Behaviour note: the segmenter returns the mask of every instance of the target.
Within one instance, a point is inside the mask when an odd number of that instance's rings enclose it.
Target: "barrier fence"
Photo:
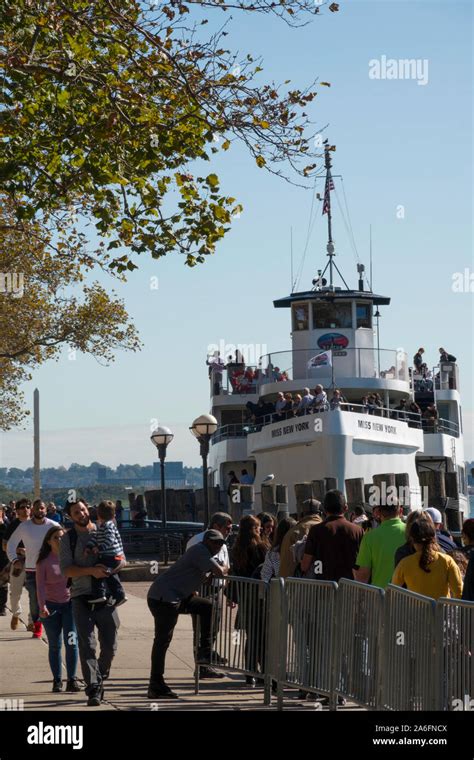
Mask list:
[[[284,686],[293,687],[330,697],[332,693],[333,632],[335,623],[337,583],[310,580],[303,582],[296,579],[289,579],[281,586],[282,594],[280,610],[279,660],[282,666],[277,681],[278,708],[282,708]]]
[[[334,651],[334,689],[336,694],[369,709],[378,709],[380,700],[383,648],[382,636],[383,632],[383,611],[384,593],[382,589],[342,578],[337,589],[337,617],[333,635],[336,640]]]
[[[260,580],[235,577],[230,577],[220,580],[213,579],[210,584],[202,587],[200,593],[203,597],[212,599],[214,603],[211,625],[212,650],[209,664],[222,670],[233,671],[263,681],[267,674],[265,666],[268,628],[268,605],[269,593],[265,583]],[[199,647],[200,626],[198,620],[195,629],[195,653]],[[199,667],[195,669],[195,691],[199,692]],[[267,683],[267,700],[269,688]]]
[[[381,709],[392,710],[436,710],[443,709],[440,701],[434,664],[436,660],[435,635],[435,620],[436,604],[434,600],[391,585],[387,589],[385,597],[384,638],[383,650],[385,659]]]
[[[436,631],[437,635],[436,646],[441,665],[438,672],[438,686],[441,704],[446,705],[441,709],[454,710],[474,710],[474,602],[444,599],[438,602],[436,613],[437,618]]]
[[[272,691],[276,692],[278,709],[283,709],[283,689],[292,688],[328,697],[330,709],[337,709],[338,698],[345,698],[369,710],[420,711],[474,709],[474,602],[448,599],[434,600],[392,585],[385,590],[343,578],[339,583],[293,578],[272,580],[269,585],[254,579],[229,577],[204,587],[201,593],[214,601],[211,631],[213,647],[210,664],[220,670],[236,672],[258,679],[264,687],[264,704],[270,704]],[[195,690],[199,690],[199,666],[195,670]],[[199,639],[199,623],[195,627],[196,643]]]

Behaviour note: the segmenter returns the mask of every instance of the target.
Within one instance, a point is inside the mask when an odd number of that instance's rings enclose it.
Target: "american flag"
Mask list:
[[[324,215],[329,212],[330,204],[330,191],[334,190],[334,185],[332,177],[329,173],[326,179],[324,198],[322,214]]]

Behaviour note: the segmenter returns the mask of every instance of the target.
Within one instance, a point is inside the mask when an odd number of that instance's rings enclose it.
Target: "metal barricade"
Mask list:
[[[221,670],[238,672],[265,681],[264,702],[270,705],[272,681],[277,683],[277,708],[283,710],[283,688],[295,688],[329,697],[329,709],[337,709],[337,696],[344,697],[366,709],[398,711],[474,710],[474,602],[448,599],[435,600],[392,585],[387,590],[343,578],[340,583],[294,578],[272,580],[268,587],[263,581],[231,576],[202,587],[201,595],[212,599],[211,654],[208,664]],[[199,621],[195,623],[195,648],[199,641]],[[195,689],[199,692],[199,664],[195,672]]]
[[[268,592],[267,629],[266,650],[265,671],[266,675],[265,684],[265,704],[271,704],[271,685],[273,680],[278,684],[284,680],[286,669],[286,665],[283,653],[285,651],[282,640],[286,635],[286,628],[284,623],[286,616],[285,581],[281,578],[277,578],[270,581]]]
[[[435,644],[435,620],[436,600],[390,584],[386,590],[384,620],[384,660],[382,682],[382,698],[380,709],[402,711],[439,710],[439,697],[437,689],[437,668]]]
[[[334,691],[336,695],[345,697],[356,703],[369,709],[379,709],[380,700],[383,650],[383,612],[384,592],[381,588],[346,579],[340,579],[337,595],[337,614],[335,634],[334,679]]]
[[[335,624],[337,584],[333,582],[290,578],[285,582],[280,611],[280,630],[277,636],[280,649],[280,667],[276,677],[277,683],[278,709],[283,709],[283,687],[293,687],[330,697],[333,689],[333,636]]]
[[[202,594],[213,600],[213,611],[211,627],[211,639],[212,645],[209,665],[220,670],[239,672],[245,675],[264,680],[267,637],[267,588],[265,583],[260,580],[230,576],[221,580],[214,579],[210,585],[202,588]],[[198,646],[200,631],[199,620],[195,626],[195,650]],[[195,691],[199,692],[199,665],[195,673]]]
[[[443,598],[438,601],[436,612],[436,635],[437,657],[440,666],[438,670],[439,709],[447,711],[474,710],[474,602]]]

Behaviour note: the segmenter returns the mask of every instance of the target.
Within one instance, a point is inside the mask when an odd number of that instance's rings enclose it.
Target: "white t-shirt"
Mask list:
[[[25,570],[30,570],[35,571],[37,559],[45,536],[52,527],[59,529],[62,528],[58,523],[45,517],[44,523],[38,525],[31,519],[25,521],[20,524],[13,533],[7,543],[7,553],[9,560],[13,562],[17,557],[16,549],[21,540],[25,548]]]
[[[229,559],[229,555],[227,545],[224,543],[218,553],[214,557],[220,564],[229,567],[230,564]],[[188,542],[186,546],[186,550],[198,543],[202,542],[206,531],[200,533],[193,536]]]

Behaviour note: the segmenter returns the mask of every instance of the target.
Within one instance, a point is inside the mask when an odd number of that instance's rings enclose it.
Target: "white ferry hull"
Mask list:
[[[370,485],[374,475],[386,473],[407,473],[409,478],[411,508],[421,507],[421,493],[416,468],[415,456],[423,447],[423,434],[421,430],[408,427],[407,423],[351,412],[331,411],[267,425],[261,431],[250,434],[247,439],[247,453],[255,460],[257,469],[256,484],[270,473],[274,474],[276,482],[288,485],[289,513],[296,512],[294,484],[331,477],[337,479],[339,489],[345,490],[345,479],[364,478],[365,484]]]

